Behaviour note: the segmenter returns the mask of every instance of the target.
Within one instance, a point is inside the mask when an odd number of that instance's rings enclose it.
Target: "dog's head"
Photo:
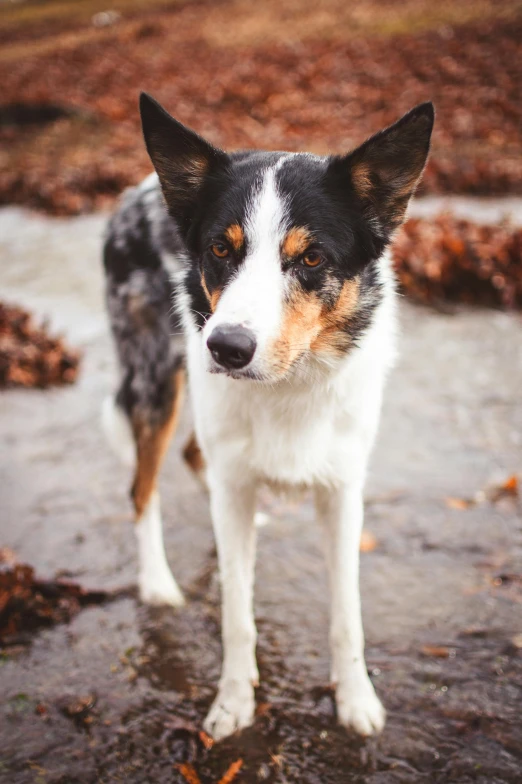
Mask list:
[[[178,224],[191,261],[185,280],[194,322],[203,332],[203,345],[210,371],[274,383],[312,359],[330,361],[347,353],[368,326],[380,299],[380,281],[376,263],[403,218],[410,198],[419,182],[428,154],[434,115],[432,103],[422,104],[345,156],[321,157],[313,155],[255,151],[229,154],[217,149],[169,116],[155,101],[143,94],[141,98],[141,113],[146,146],[158,175],[169,211]]]

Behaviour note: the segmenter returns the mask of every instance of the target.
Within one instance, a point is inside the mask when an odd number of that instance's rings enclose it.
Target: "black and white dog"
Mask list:
[[[253,151],[225,154],[173,119],[151,97],[141,95],[141,114],[146,145],[156,172],[126,194],[109,227],[104,251],[108,306],[121,367],[120,391],[104,408],[105,427],[116,450],[135,468],[132,495],[136,513],[140,594],[145,603],[181,605],[184,599],[168,567],[163,545],[157,475],[180,409],[185,377],[187,373],[196,431],[184,453],[192,468],[205,473],[218,551],[222,589],[223,668],[217,696],[204,725],[217,740],[253,723],[257,677],[253,599],[256,489],[263,483],[282,491],[312,489],[324,536],[332,597],[331,628],[332,681],[335,685],[339,721],[366,736],[382,730],[386,716],[366,671],[359,591],[359,543],[363,519],[363,489],[367,464],[378,426],[384,381],[395,354],[395,294],[388,247],[395,229],[400,225],[427,160],[434,117],[432,103],[422,104],[345,156],[321,157],[310,154]],[[184,338],[172,337],[181,326]]]

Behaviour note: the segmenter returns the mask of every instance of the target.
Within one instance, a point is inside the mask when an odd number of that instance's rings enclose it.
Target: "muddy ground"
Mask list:
[[[219,595],[211,527],[205,497],[179,458],[180,447],[191,428],[187,410],[162,476],[167,552],[173,570],[190,600],[184,610],[153,610],[138,604],[134,590],[136,557],[127,487],[130,480],[103,442],[99,426],[100,402],[114,385],[115,368],[102,305],[99,248],[103,216],[52,220],[11,208],[0,212],[0,289],[4,298],[51,317],[51,324],[85,352],[78,384],[50,391],[7,391],[0,396],[0,541],[45,577],[70,576],[88,588],[115,590],[112,601],[82,610],[73,621],[33,634],[28,644],[6,647],[0,659],[0,780],[14,784],[185,782],[178,763],[191,761],[203,784],[216,784],[233,761],[244,760],[236,782],[302,782],[308,784],[439,782],[519,783],[522,773],[522,623],[521,618],[522,524],[518,499],[489,500],[483,490],[522,470],[522,321],[519,315],[480,310],[459,310],[443,314],[402,303],[402,356],[390,382],[367,491],[366,528],[378,541],[374,550],[362,555],[362,590],[369,670],[389,713],[387,728],[377,741],[362,742],[336,727],[328,677],[327,627],[328,600],[318,532],[308,501],[299,506],[264,498],[271,523],[260,529],[256,600],[262,685],[258,693],[259,714],[253,728],[207,751],[196,735],[214,694],[219,668]]]

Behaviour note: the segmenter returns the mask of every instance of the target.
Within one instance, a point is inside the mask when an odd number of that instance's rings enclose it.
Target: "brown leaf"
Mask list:
[[[46,387],[52,384],[72,383],[76,378],[79,362],[79,354],[66,348],[61,338],[50,338],[45,324],[40,328],[33,325],[29,314],[19,308],[0,303],[0,386]]]
[[[177,768],[183,776],[188,784],[201,784],[200,779],[194,767],[189,763],[182,763],[175,766],[178,767]]]
[[[214,741],[205,731],[201,730],[199,732],[199,738],[204,748],[208,751],[214,746]]]
[[[434,645],[426,644],[421,647],[421,653],[426,656],[430,657],[441,658],[449,658],[452,654],[452,649],[448,647],[444,646],[440,646]]]
[[[243,764],[243,760],[239,758],[236,762],[232,763],[227,771],[220,780],[217,784],[231,784],[237,776]]]
[[[364,528],[361,535],[360,546],[360,552],[365,553],[372,552],[376,549],[378,545],[378,541],[372,533],[365,529]]]
[[[503,498],[517,498],[519,494],[519,481],[517,475],[513,474],[507,478],[504,482],[491,486],[487,492],[489,500],[493,502],[497,502]]]
[[[519,491],[519,483],[517,475],[512,475],[505,481],[501,488],[506,494],[514,495],[518,495]]]
[[[474,505],[474,501],[470,499],[466,499],[454,497],[446,497],[445,502],[447,507],[456,510],[466,510]]]

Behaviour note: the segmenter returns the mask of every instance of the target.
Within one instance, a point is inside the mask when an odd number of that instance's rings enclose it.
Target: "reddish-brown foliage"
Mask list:
[[[71,383],[76,380],[79,364],[79,353],[68,349],[61,338],[53,338],[48,335],[45,327],[39,328],[33,324],[31,316],[22,309],[0,303],[0,386],[47,387],[54,384]]]
[[[52,51],[28,48],[23,57],[0,60],[3,105],[60,104],[76,111],[44,125],[3,123],[0,132],[4,154],[0,162],[0,202],[24,203],[54,212],[75,213],[108,204],[124,186],[137,181],[151,169],[141,139],[137,106],[138,90],[147,89],[180,119],[225,148],[252,147],[346,151],[420,101],[431,99],[436,103],[437,117],[432,156],[424,178],[424,190],[435,192],[500,193],[521,191],[522,173],[522,17],[508,21],[488,19],[454,28],[447,25],[423,32],[394,36],[315,39],[311,30],[306,41],[285,42],[284,36],[243,47],[239,33],[233,45],[220,45],[198,36],[206,9],[198,3],[131,20],[122,20],[111,29],[89,30]]]
[[[400,282],[406,294],[420,302],[433,303],[449,300],[504,308],[522,308],[522,229],[515,230],[507,225],[480,225],[442,215],[435,219],[411,219],[405,224],[394,245],[394,259]]]
[[[6,644],[19,640],[21,636],[41,627],[68,621],[85,605],[102,603],[108,597],[104,591],[86,591],[76,583],[64,580],[43,580],[36,577],[33,568],[29,565],[18,563],[13,552],[5,548],[0,550],[0,642]]]

